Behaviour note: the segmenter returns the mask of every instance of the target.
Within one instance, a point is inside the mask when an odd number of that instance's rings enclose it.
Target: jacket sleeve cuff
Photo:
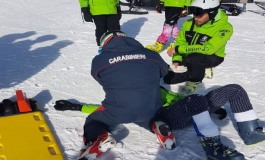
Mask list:
[[[175,49],[175,53],[179,53],[178,49],[179,47],[180,46],[176,46]]]
[[[175,60],[173,60],[172,63],[181,63],[181,61]]]

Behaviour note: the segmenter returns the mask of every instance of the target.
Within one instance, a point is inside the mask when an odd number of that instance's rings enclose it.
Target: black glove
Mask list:
[[[91,15],[89,7],[85,7],[81,8],[81,11],[83,15],[84,20],[87,22],[93,22],[92,15]]]
[[[158,5],[157,3],[156,10],[158,13],[162,13],[162,9],[164,5],[164,4],[165,3],[160,1]]]
[[[121,7],[119,5],[117,8],[117,12],[119,19],[120,20],[122,16],[121,9]]]
[[[55,109],[58,110],[62,111],[67,110],[74,110],[81,111],[82,107],[83,106],[79,104],[75,104],[70,102],[66,100],[60,100],[56,101],[56,102],[54,106]]]
[[[221,120],[225,118],[226,118],[227,114],[227,111],[223,108],[219,108],[218,110],[213,113],[216,114],[218,119]]]
[[[164,76],[163,81],[164,79],[164,83],[169,84],[175,84],[176,82],[175,81],[177,80],[175,80],[177,76],[175,72],[171,71],[170,70],[166,76]]]

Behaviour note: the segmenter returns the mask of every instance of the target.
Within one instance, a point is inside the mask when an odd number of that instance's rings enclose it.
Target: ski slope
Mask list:
[[[0,56],[0,100],[7,98],[14,99],[15,89],[22,89],[28,96],[37,100],[40,108],[44,114],[64,154],[65,160],[75,160],[82,146],[83,125],[87,115],[78,112],[68,111],[56,111],[53,107],[55,101],[61,99],[71,100],[73,102],[83,103],[100,104],[104,97],[104,93],[101,86],[90,76],[91,61],[97,54],[97,48],[94,33],[95,27],[93,23],[84,23],[82,20],[78,1],[66,0],[47,0],[43,1],[29,0],[7,1],[2,0],[0,8]],[[243,86],[247,91],[260,119],[264,121],[262,124],[265,126],[265,86],[265,17],[248,11],[236,17],[230,16],[229,21],[234,25],[234,33],[227,45],[227,54],[224,63],[214,69],[214,78],[204,80],[197,93],[205,94],[209,90],[225,84],[237,83]],[[192,127],[174,131],[177,143],[177,148],[171,151],[162,149],[155,135],[134,123],[118,125],[113,133],[118,142],[117,146],[98,159],[103,160],[204,160],[207,159]],[[165,13],[159,14],[151,10],[149,15],[123,15],[121,22],[122,30],[145,45],[154,43],[161,31]],[[250,147],[245,145],[236,132],[234,119],[229,108],[229,103],[224,106],[229,112],[229,117],[222,121],[214,120],[219,126],[224,144],[236,149],[244,154],[248,160],[260,160],[265,159],[265,142]],[[253,4],[247,4],[247,10],[262,10]],[[161,55],[170,65],[170,59],[164,50]],[[167,87],[177,92],[177,87],[173,85]],[[180,27],[187,17],[180,20],[179,27]]]

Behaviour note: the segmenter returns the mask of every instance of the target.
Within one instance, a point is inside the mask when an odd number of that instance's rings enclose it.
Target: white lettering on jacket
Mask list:
[[[109,63],[111,64],[123,61],[129,60],[142,59],[146,59],[146,56],[142,54],[136,54],[132,55],[125,55],[114,57],[109,59]]]

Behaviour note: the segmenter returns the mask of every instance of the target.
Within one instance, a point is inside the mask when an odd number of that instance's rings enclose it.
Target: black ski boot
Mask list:
[[[239,152],[224,145],[222,143],[220,139],[220,136],[217,136],[213,137],[199,137],[203,148],[204,149],[207,156],[208,160],[245,160],[245,159],[244,155]]]
[[[258,119],[255,120],[242,122],[237,122],[239,133],[239,134],[243,140],[246,145],[249,145],[257,143],[265,140],[265,132],[263,132],[263,127],[260,127],[259,122],[258,124]]]
[[[0,116],[4,116],[6,111],[6,109],[2,102],[0,104]]]

